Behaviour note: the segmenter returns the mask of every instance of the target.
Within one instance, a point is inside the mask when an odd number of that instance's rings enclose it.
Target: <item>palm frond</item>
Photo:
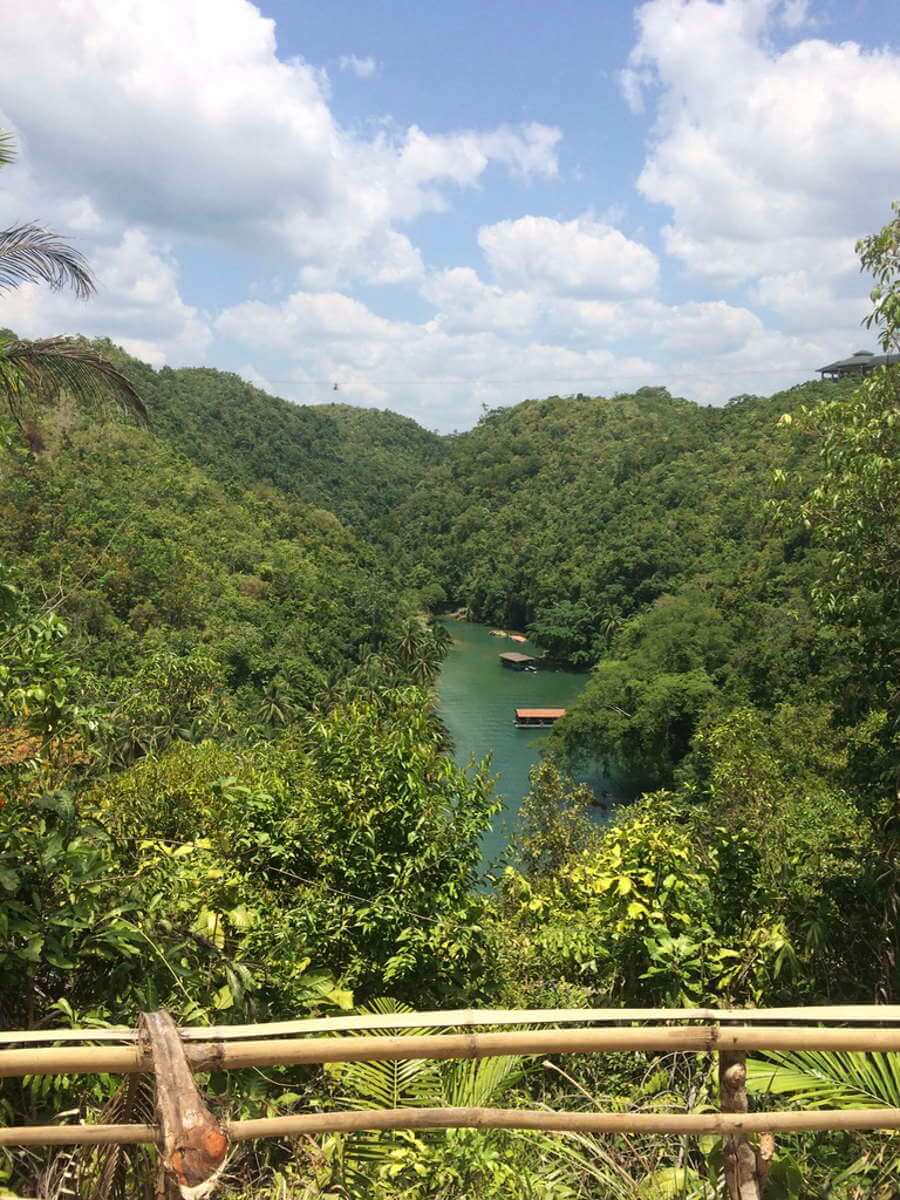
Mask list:
[[[16,157],[15,139],[14,135],[10,131],[0,130],[0,166],[10,164]]]
[[[50,1200],[61,1200],[66,1196],[77,1196],[83,1200],[135,1200],[149,1193],[154,1170],[153,1155],[146,1146],[111,1145],[98,1147],[84,1146],[72,1151],[62,1151],[56,1155],[42,1180],[41,1195]],[[98,1124],[152,1124],[155,1120],[155,1090],[152,1075],[133,1075],[126,1080],[98,1115]]]
[[[57,235],[38,225],[28,222],[0,232],[0,291],[14,289],[27,282],[42,282],[57,290],[70,287],[79,298],[88,298],[96,289],[86,258]]]
[[[573,1132],[554,1135],[531,1132],[516,1132],[513,1136],[528,1142],[540,1150],[548,1172],[547,1178],[569,1185],[576,1179],[583,1181],[586,1193],[614,1197],[618,1200],[640,1200],[639,1181],[622,1164],[611,1149],[598,1136]],[[555,1164],[555,1168],[549,1168],[549,1164]],[[593,1187],[598,1189],[594,1194]]]
[[[25,397],[39,398],[65,390],[77,401],[115,400],[124,409],[145,420],[148,415],[144,403],[131,383],[122,372],[88,345],[78,339],[65,337],[54,337],[34,341],[16,340],[0,344],[0,396],[4,397],[13,415],[19,420],[20,403]]]
[[[440,1078],[438,1063],[427,1060],[401,1060],[392,1062],[367,1062],[335,1064],[328,1072],[339,1081],[341,1090],[340,1103],[354,1110],[407,1107],[426,1107],[439,1102]],[[413,1011],[409,1006],[388,997],[379,997],[355,1011],[362,1013],[393,1014]],[[389,1029],[368,1029],[353,1032],[352,1036],[389,1036],[393,1031]],[[405,1031],[412,1036],[424,1036],[434,1031],[423,1028]]]
[[[462,1060],[445,1069],[443,1084],[443,1103],[450,1107],[477,1107],[492,1106],[507,1092],[523,1080],[525,1073],[522,1057],[507,1056],[477,1060]]]
[[[140,1174],[140,1166],[144,1167],[145,1184],[152,1171],[152,1165],[145,1146],[109,1146],[101,1149],[82,1162],[80,1174],[81,1194],[87,1200],[129,1200],[137,1195],[136,1179],[128,1177],[135,1171]],[[155,1120],[155,1088],[153,1078],[147,1075],[137,1075],[129,1078],[121,1087],[99,1118],[101,1123],[120,1124],[153,1124]]]
[[[795,1051],[791,1052],[769,1052],[748,1062],[748,1091],[790,1096],[798,1103],[811,1108],[867,1108],[900,1107],[900,1053]]]
[[[340,1074],[342,1102],[346,1107],[357,1110],[391,1109],[413,1107],[432,1107],[440,1104],[440,1075],[438,1063],[428,1060],[401,1060],[392,1062],[347,1063]]]

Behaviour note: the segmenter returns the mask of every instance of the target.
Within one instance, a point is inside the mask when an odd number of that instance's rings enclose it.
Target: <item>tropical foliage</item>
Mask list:
[[[620,397],[555,397],[485,414],[474,431],[444,439],[388,412],[294,407],[216,370],[153,370],[108,343],[21,341],[7,330],[0,348],[0,866],[0,1021],[8,1028],[134,1022],[140,1010],[166,1006],[182,1021],[254,1021],[349,1010],[645,1004],[791,1004],[896,999],[900,433],[897,369],[705,409],[655,388]],[[715,1140],[556,1138],[472,1130],[271,1143],[235,1156],[222,1187],[234,1197],[384,1200],[713,1199],[721,1194],[721,1145]],[[221,1110],[241,1117],[320,1108],[482,1104],[583,1109],[702,1110],[716,1103],[716,1083],[705,1060],[622,1055],[572,1061],[409,1062],[214,1074],[206,1086]],[[583,695],[553,732],[500,877],[483,879],[480,842],[495,812],[489,763],[455,766],[433,691],[448,639],[434,614],[449,606],[533,633],[551,658],[586,671]],[[846,1134],[782,1139],[768,1185],[775,1199],[889,1200],[896,1194],[896,1138]],[[751,1066],[754,1105],[896,1105],[896,1055],[769,1054]],[[132,1196],[153,1158],[3,1153],[0,1180],[21,1195]],[[3,1085],[0,1115],[9,1122],[142,1117],[148,1096],[105,1078],[43,1077]],[[28,279],[90,293],[88,266],[55,236],[28,223],[0,235],[0,287]],[[897,217],[859,248],[875,280],[872,323],[886,349],[897,345]],[[639,796],[599,822],[590,789],[569,775],[588,762],[629,771]],[[102,399],[115,396],[147,421],[123,421]]]

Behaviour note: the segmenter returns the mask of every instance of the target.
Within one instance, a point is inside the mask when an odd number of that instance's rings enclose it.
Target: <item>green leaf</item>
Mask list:
[[[643,1178],[637,1189],[636,1195],[642,1200],[685,1200],[701,1183],[700,1176],[692,1168],[667,1167],[654,1171]]]
[[[68,957],[60,950],[46,951],[45,958],[47,962],[61,970],[71,970],[75,968],[76,962],[72,959]]]
[[[20,880],[16,872],[8,868],[0,867],[0,884],[7,892],[15,892],[18,888]]]
[[[259,913],[255,910],[249,909],[243,905],[239,905],[228,912],[228,917],[235,929],[243,932],[253,927],[257,922],[259,918]]]
[[[900,1107],[900,1053],[795,1051],[791,1052],[771,1052],[747,1062],[747,1084],[749,1092],[789,1095],[798,1103],[810,1108]]]
[[[29,939],[25,948],[19,952],[19,956],[27,961],[34,962],[40,961],[41,955],[44,943],[44,937],[40,935],[34,935]]]
[[[234,998],[231,988],[226,984],[217,990],[212,1001],[212,1007],[218,1011],[223,1011],[232,1007],[234,1003]]]

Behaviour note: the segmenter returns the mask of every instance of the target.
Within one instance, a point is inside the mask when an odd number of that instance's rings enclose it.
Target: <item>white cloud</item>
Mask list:
[[[796,331],[811,331],[851,327],[844,336],[853,342],[867,343],[871,337],[861,329],[863,319],[871,306],[862,289],[858,295],[848,295],[836,292],[831,279],[811,270],[799,269],[791,271],[777,272],[763,276],[751,290],[754,302],[777,315],[783,326]]]
[[[645,246],[626,237],[620,231],[586,216],[565,222],[539,216],[527,216],[514,220],[506,220],[479,230],[478,240],[487,260],[497,277],[503,282],[570,295],[618,296],[635,295],[649,291],[656,285],[659,269],[655,255]]]
[[[782,24],[791,30],[812,22],[809,12],[809,0],[785,0],[779,15]]]
[[[302,402],[333,399],[332,382],[338,382],[342,400],[356,403],[386,405],[443,428],[465,427],[477,417],[481,404],[514,403],[529,395],[607,390],[639,385],[660,376],[656,366],[641,355],[545,341],[543,327],[521,322],[514,335],[498,321],[492,329],[450,320],[442,313],[425,322],[386,321],[352,298],[338,293],[296,293],[280,304],[247,303],[225,310],[216,323],[217,333],[253,364],[256,376],[270,379],[279,393]],[[425,289],[435,298],[462,304],[463,295],[493,295],[502,306],[504,297],[465,271],[452,271],[432,279]]]
[[[351,297],[338,293],[295,293],[280,304],[246,303],[226,310],[215,325],[218,336],[253,365],[253,378],[269,380],[273,390],[301,402],[333,399],[332,382],[338,382],[342,399],[353,403],[386,405],[445,429],[466,426],[476,417],[482,401],[492,406],[552,393],[612,393],[663,382],[699,401],[719,401],[741,391],[767,391],[798,380],[798,370],[814,369],[826,354],[827,337],[774,333],[749,309],[719,301],[667,305],[652,297],[609,301],[588,300],[503,288],[483,282],[471,268],[456,268],[430,276],[421,292],[436,308],[435,316],[423,322],[387,321]]]
[[[396,340],[406,327],[403,323],[395,323],[378,316],[358,300],[340,293],[298,293],[291,294],[282,304],[274,306],[257,301],[250,301],[228,308],[218,317],[216,325],[219,332],[252,345],[263,345],[289,352],[308,347],[310,339],[325,339],[331,342],[378,343]]]
[[[507,291],[495,285],[486,285],[472,268],[458,267],[434,274],[424,284],[421,295],[439,310],[435,321],[448,332],[453,333],[486,330],[498,333],[523,334],[534,328],[543,311],[540,297],[533,293],[521,290]]]
[[[798,37],[812,22],[804,0],[650,0],[639,9],[639,38],[622,81],[631,105],[647,104],[656,118],[639,185],[645,197],[671,213],[663,239],[669,258],[692,276],[693,297],[674,304],[652,249],[617,228],[625,208],[563,220],[536,213],[483,226],[477,235],[484,262],[430,272],[409,230],[416,217],[451,210],[465,190],[484,187],[499,168],[518,181],[558,179],[559,129],[533,123],[435,133],[382,121],[366,136],[348,131],[333,117],[326,75],[299,58],[278,59],[274,25],[248,0],[65,0],[48,23],[40,5],[21,5],[1,23],[0,125],[17,129],[23,156],[2,178],[0,226],[34,216],[76,240],[95,266],[101,293],[88,305],[29,286],[0,299],[0,322],[31,336],[62,331],[109,335],[152,364],[209,361],[240,369],[261,386],[299,401],[342,399],[389,406],[443,428],[465,427],[481,408],[554,392],[616,392],[655,382],[707,402],[796,382],[834,355],[856,348],[866,288],[853,255],[853,238],[882,224],[890,197],[900,193],[900,59],[894,54]],[[183,299],[176,252],[202,241],[205,256],[236,250],[261,281],[245,300],[208,315]],[[415,284],[431,315],[389,320],[350,292],[356,284]],[[366,78],[371,60],[346,55],[340,67]]]
[[[716,358],[741,350],[760,336],[764,331],[763,323],[758,316],[745,307],[733,306],[722,300],[703,302],[690,302],[669,307],[655,304],[647,306],[643,318],[647,335],[661,351],[688,361],[700,362],[711,357]]]
[[[377,72],[378,64],[372,56],[360,57],[353,54],[339,56],[339,66],[342,71],[351,73],[362,79],[371,78]]]
[[[835,343],[833,331],[823,330],[804,335],[790,334],[764,327],[761,322],[757,332],[740,346],[727,353],[721,353],[707,358],[687,356],[674,360],[665,376],[669,389],[699,402],[716,404],[733,395],[748,394],[766,395],[815,376],[817,368],[832,357]]]
[[[600,342],[609,347],[642,342],[654,358],[717,356],[738,351],[765,332],[762,320],[747,307],[733,305],[721,300],[666,304],[653,297],[614,299],[583,299],[540,291],[509,289],[483,282],[471,268],[456,268],[433,274],[422,287],[422,295],[438,310],[432,324],[450,335],[485,330],[512,338],[552,337],[554,342],[576,348]]]
[[[44,5],[17,5],[0,24],[0,48],[5,66],[0,90],[6,115],[19,133],[39,186],[52,178],[55,191],[73,201],[86,195],[104,221],[159,230],[169,235],[213,240],[241,253],[262,252],[297,262],[305,286],[332,287],[337,281],[400,282],[422,275],[419,253],[396,225],[449,204],[448,189],[475,186],[492,161],[520,176],[553,176],[559,131],[535,124],[433,136],[417,128],[384,130],[368,140],[343,129],[330,112],[325,75],[298,58],[278,59],[274,24],[247,0],[118,0],[66,0],[48,21]]]
[[[883,224],[890,200],[900,191],[900,56],[886,50],[866,51],[853,42],[834,44],[821,40],[801,40],[783,50],[774,49],[768,33],[774,19],[795,28],[807,18],[806,5],[765,0],[651,0],[638,10],[639,36],[622,83],[631,103],[646,94],[658,101],[654,137],[638,183],[646,198],[669,207],[673,216],[666,233],[667,250],[698,276],[725,283],[755,281],[760,277],[801,269],[833,277],[838,288],[845,286],[855,238]]]

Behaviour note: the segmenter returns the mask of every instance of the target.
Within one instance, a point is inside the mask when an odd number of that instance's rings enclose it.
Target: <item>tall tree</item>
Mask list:
[[[801,512],[815,539],[828,554],[813,594],[827,620],[849,632],[853,671],[846,688],[851,716],[868,723],[866,737],[870,747],[866,765],[882,830],[883,879],[885,899],[879,999],[891,1000],[897,989],[898,937],[900,933],[900,889],[897,864],[900,833],[900,691],[897,681],[900,669],[900,364],[886,364],[868,375],[850,397],[839,397],[802,413],[808,429],[818,437],[822,470],[818,484],[808,496]],[[900,203],[894,202],[891,220],[878,232],[856,243],[862,269],[874,275],[873,309],[863,324],[876,330],[885,353],[900,347]]]

